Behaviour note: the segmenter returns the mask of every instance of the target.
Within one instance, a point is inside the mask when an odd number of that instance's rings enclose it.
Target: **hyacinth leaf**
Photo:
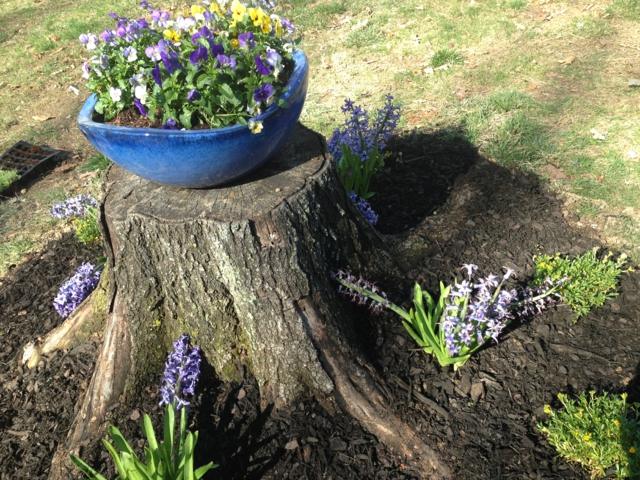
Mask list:
[[[149,465],[152,474],[156,474],[159,461],[158,452],[158,445],[156,436],[152,424],[151,419],[148,414],[144,414],[142,428],[147,439],[148,448],[145,448],[147,464]]]
[[[121,432],[118,428],[114,426],[109,426],[109,435],[111,436],[114,446],[118,451],[123,452],[129,453],[131,455],[135,455],[133,450]]]
[[[106,478],[85,462],[81,459],[71,453],[70,458],[71,460],[86,477],[91,480],[107,480]]]
[[[194,475],[196,480],[200,480],[207,472],[217,467],[217,465],[212,462],[209,462],[209,463],[203,466],[202,466],[195,470]]]
[[[102,443],[112,458],[119,476],[123,479],[126,479],[126,472],[120,457],[118,453],[112,444],[107,440],[103,439]]]
[[[423,291],[417,283],[414,288],[414,299],[415,313],[413,317],[414,319],[413,323],[417,326],[424,343],[428,345],[432,351],[437,350],[438,348],[438,343],[434,332],[431,328],[430,322],[423,306]]]
[[[194,440],[192,432],[188,432],[185,441],[185,451],[183,456],[184,460],[184,466],[183,470],[184,474],[184,480],[194,480],[194,471],[193,473],[194,466],[193,462]]]
[[[175,413],[172,405],[171,404],[166,407],[163,427],[164,434],[163,443],[160,450],[163,461],[167,469],[167,474],[171,479],[175,476],[173,459],[174,453],[174,443]]]
[[[180,414],[179,436],[180,440],[180,445],[181,449],[184,444],[186,435],[187,435],[187,419],[186,408],[182,408]]]

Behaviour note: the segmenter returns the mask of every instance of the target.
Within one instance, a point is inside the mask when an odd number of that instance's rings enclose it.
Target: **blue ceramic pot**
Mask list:
[[[208,187],[223,184],[242,176],[264,164],[284,143],[296,124],[301,112],[306,95],[308,79],[308,63],[303,51],[295,51],[294,56],[294,69],[284,93],[280,98],[286,102],[287,107],[279,107],[274,103],[257,118],[263,122],[263,131],[253,135],[246,126],[236,125],[217,129],[195,130],[168,130],[156,128],[122,127],[94,121],[94,109],[97,99],[93,94],[85,103],[78,116],[78,124],[81,131],[97,150],[125,169],[139,176],[159,183],[194,188]]]

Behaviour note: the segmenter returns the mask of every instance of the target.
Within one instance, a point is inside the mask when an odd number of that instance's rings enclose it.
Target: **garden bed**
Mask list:
[[[389,404],[438,451],[458,479],[534,478],[586,479],[589,475],[561,460],[534,427],[543,417],[543,404],[555,404],[556,393],[590,390],[628,391],[633,400],[639,400],[640,274],[623,275],[620,296],[573,324],[571,312],[562,305],[523,325],[513,325],[498,345],[487,346],[457,372],[439,368],[432,359],[416,349],[396,317],[385,314],[377,317],[357,308],[371,361],[380,369],[389,386]],[[438,280],[449,280],[462,263],[477,263],[483,273],[498,272],[503,266],[514,268],[523,281],[531,272],[534,253],[582,253],[599,243],[586,232],[575,231],[566,221],[562,205],[534,176],[510,172],[477,156],[476,150],[451,132],[417,133],[394,140],[386,170],[372,188],[377,193],[371,202],[381,216],[379,229],[398,243],[403,263],[411,266],[408,278],[375,278],[394,301],[404,302],[413,280],[434,292]],[[261,410],[257,387],[250,378],[243,384],[219,383],[210,369],[205,370],[194,407],[194,428],[200,431],[198,465],[212,459],[222,465],[209,478],[414,478],[399,463],[351,418],[308,399],[281,411]],[[58,318],[51,303],[59,285],[79,264],[98,255],[67,237],[10,274],[0,292],[3,313],[0,382],[11,387],[1,390],[0,478],[46,478],[49,458],[68,430],[77,397],[90,378],[95,351],[93,345],[50,357],[44,366],[29,373],[15,367],[19,346],[53,327]],[[149,385],[146,396],[137,405],[119,405],[111,414],[111,421],[121,427],[127,438],[140,441],[139,416],[146,411],[159,421],[157,385]],[[92,445],[82,456],[104,466],[106,458],[100,445]]]

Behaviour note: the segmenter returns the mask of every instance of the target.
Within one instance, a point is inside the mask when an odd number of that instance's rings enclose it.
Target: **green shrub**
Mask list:
[[[589,471],[593,479],[608,477],[613,474],[617,479],[640,478],[640,420],[638,416],[638,404],[626,404],[626,394],[616,395],[598,395],[591,391],[587,397],[583,392],[576,400],[569,399],[563,394],[558,394],[558,398],[563,407],[563,410],[555,410],[545,404],[545,412],[549,417],[546,423],[538,424],[538,428],[547,438],[550,444],[557,450],[558,454],[569,461],[578,463]]]
[[[555,281],[566,279],[557,292],[563,300],[574,312],[577,318],[584,316],[594,308],[602,306],[607,299],[617,296],[617,289],[619,277],[625,269],[626,255],[621,255],[615,260],[610,253],[599,258],[597,248],[577,257],[569,258],[556,254],[552,256],[544,255],[535,257],[535,263],[534,284],[541,285],[548,276]]]
[[[72,223],[75,233],[76,238],[82,243],[86,245],[94,244],[100,240],[101,234],[98,222],[98,212],[96,208],[92,207],[86,209],[86,214],[82,217],[73,218]]]
[[[10,186],[13,182],[19,178],[18,172],[15,170],[4,170],[0,169],[0,192]]]

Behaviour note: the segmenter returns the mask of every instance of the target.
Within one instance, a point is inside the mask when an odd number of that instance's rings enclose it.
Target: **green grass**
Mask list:
[[[548,277],[555,282],[563,282],[557,291],[565,303],[573,310],[577,319],[587,314],[593,309],[604,305],[606,300],[617,296],[619,277],[626,269],[627,258],[624,254],[616,258],[609,253],[603,256],[598,254],[597,248],[571,259],[560,254],[550,255],[543,255],[535,257],[535,264],[534,283],[542,286]]]
[[[379,25],[372,23],[368,23],[361,27],[357,28],[348,35],[346,39],[345,45],[350,48],[361,49],[379,44],[384,38],[379,26]]]
[[[431,59],[431,67],[436,68],[446,65],[451,65],[462,64],[464,60],[463,56],[458,52],[454,50],[445,48],[437,50],[433,55]]]
[[[95,171],[98,172],[104,171],[112,163],[109,159],[103,155],[99,154],[94,154],[87,159],[83,164],[78,167],[78,171],[82,173],[85,172]]]
[[[508,0],[506,3],[506,7],[515,10],[520,10],[524,9],[527,5],[528,4],[527,0]]]
[[[589,38],[596,38],[608,36],[612,34],[613,30],[610,23],[606,19],[589,16],[584,17],[579,17],[573,20],[573,32],[575,35]]]
[[[612,14],[628,20],[636,20],[640,19],[640,0],[614,0],[608,9],[608,12]]]
[[[570,399],[564,394],[557,394],[562,409],[555,410],[549,405],[545,405],[544,409],[548,417],[546,422],[538,424],[538,428],[546,437],[549,442],[564,459],[578,464],[587,470],[593,479],[612,478],[620,479],[637,478],[640,474],[640,417],[638,411],[640,405],[626,403],[626,394],[617,395],[605,393],[598,395],[590,391],[588,396],[582,393],[575,399]]]
[[[18,172],[15,170],[4,170],[0,169],[0,192],[1,192],[12,184],[16,180],[19,178]]]
[[[5,274],[9,267],[19,262],[24,256],[26,254],[31,251],[34,244],[31,240],[23,237],[19,237],[14,239],[0,242],[0,276]]]

